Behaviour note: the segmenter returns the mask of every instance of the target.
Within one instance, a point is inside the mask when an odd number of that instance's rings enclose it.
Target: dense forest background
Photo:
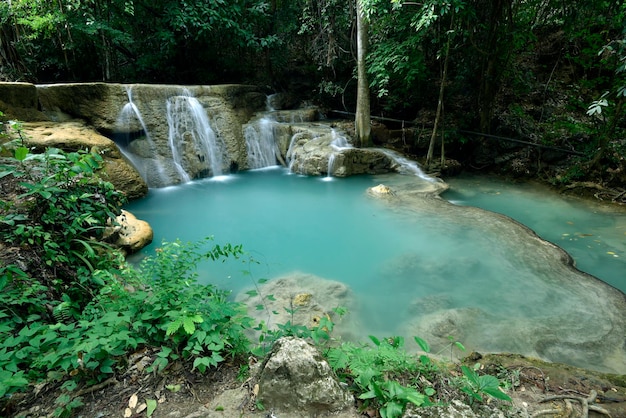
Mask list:
[[[526,0],[426,0],[422,2],[391,0],[359,0],[368,22],[367,74],[371,90],[371,114],[403,120],[430,131],[439,124],[437,135],[445,135],[453,157],[472,155],[472,166],[491,165],[502,151],[494,142],[473,133],[499,135],[584,153],[585,164],[549,176],[570,181],[594,173],[607,182],[607,168],[612,170],[607,183],[623,184],[624,152],[624,97],[626,93],[626,5],[620,0]],[[0,3],[0,80],[44,83],[91,81],[190,84],[249,83],[267,87],[268,92],[288,92],[298,101],[305,99],[330,109],[354,112],[357,86],[356,58],[357,2],[338,0],[53,0],[11,0]],[[531,155],[517,156],[507,169],[535,175],[542,172]],[[404,152],[419,153],[403,137]]]

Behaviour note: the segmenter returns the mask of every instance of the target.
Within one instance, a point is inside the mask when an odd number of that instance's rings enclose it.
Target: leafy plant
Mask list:
[[[418,362],[404,350],[404,338],[399,336],[381,339],[370,335],[370,340],[374,343],[374,347],[366,345],[356,345],[352,343],[344,343],[337,347],[331,347],[327,353],[328,362],[341,378],[351,382],[360,399],[366,402],[365,407],[371,402],[378,406],[381,417],[400,417],[409,403],[419,406],[431,405],[429,397],[435,394],[434,390],[430,387],[421,388],[416,383],[420,374],[433,365],[428,362]],[[411,376],[411,383],[402,385],[401,380],[406,380],[406,376]]]
[[[484,394],[494,398],[507,401],[511,401],[510,397],[500,389],[500,381],[495,376],[489,375],[479,375],[477,372],[481,365],[477,363],[472,369],[466,366],[460,366],[465,379],[461,390],[470,396],[470,403],[474,401],[482,402]]]
[[[60,263],[85,265],[90,271],[109,261],[100,250],[106,245],[93,240],[102,238],[109,221],[117,217],[125,200],[123,194],[115,189],[113,185],[98,178],[96,172],[101,166],[103,160],[99,154],[80,152],[67,153],[51,147],[41,154],[31,154],[26,147],[20,145],[14,148],[14,157],[8,159],[8,163],[1,167],[0,176],[12,176],[18,180],[21,191],[16,200],[4,206],[8,209],[0,214],[0,238],[15,245],[29,245],[41,249],[44,262],[49,266]]]
[[[32,382],[51,377],[69,382],[99,382],[114,374],[125,355],[143,346],[159,347],[149,371],[159,372],[174,360],[189,361],[193,368],[203,372],[221,362],[226,358],[249,352],[249,343],[243,332],[253,324],[242,305],[227,300],[227,292],[217,289],[212,285],[201,285],[196,282],[195,263],[204,258],[217,260],[242,253],[241,247],[228,245],[202,249],[210,239],[195,244],[165,243],[155,256],[146,259],[138,269],[125,264],[122,269],[94,271],[94,281],[101,284],[99,293],[76,317],[50,314],[44,307],[52,304],[73,303],[70,299],[60,302],[50,299],[45,287],[14,266],[3,267],[0,271],[0,369],[0,395],[6,395],[24,389]],[[65,386],[69,397],[59,408],[61,416],[78,405],[70,395],[76,383]]]
[[[381,406],[379,412],[382,418],[393,418],[402,416],[407,404],[411,403],[417,406],[423,406],[427,401],[427,397],[413,388],[403,386],[396,381],[391,381],[388,380],[381,382],[374,381],[368,385],[369,391],[360,395],[359,398],[364,400],[371,399],[376,399]]]
[[[241,246],[215,245],[209,250],[202,248],[213,239],[209,238],[196,243],[164,242],[154,257],[145,258],[138,269],[127,268],[123,273],[124,281],[134,289],[131,293],[119,288],[108,288],[91,304],[91,310],[96,313],[109,311],[113,308],[129,316],[131,331],[151,345],[162,348],[151,370],[162,371],[173,359],[193,360],[193,367],[203,372],[223,361],[225,357],[249,352],[249,343],[243,332],[253,324],[242,305],[228,300],[228,292],[217,288],[213,285],[202,285],[198,283],[195,268],[198,262],[203,259],[218,260],[227,257],[238,257],[244,253]],[[115,301],[110,303],[111,292],[116,295]]]

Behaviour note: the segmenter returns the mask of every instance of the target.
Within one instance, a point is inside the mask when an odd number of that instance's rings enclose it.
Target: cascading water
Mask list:
[[[129,150],[128,147],[133,137],[143,137],[147,143],[147,147],[149,151],[149,155],[154,156],[158,155],[155,144],[146,125],[139,109],[133,100],[132,90],[132,86],[128,86],[126,90],[128,101],[122,108],[118,117],[116,124],[120,132],[124,132],[124,134],[119,133],[116,137],[116,141],[122,154],[130,161],[150,187],[155,186],[147,180],[154,178],[150,173],[154,172],[158,181],[162,183],[167,182],[167,176],[162,161],[158,158],[147,158],[147,156],[139,156]]]
[[[195,178],[210,176],[218,176],[223,173],[223,164],[226,153],[225,144],[216,135],[210,125],[207,114],[200,102],[185,90],[182,95],[170,97],[167,101],[167,117],[169,128],[168,141],[176,168],[183,181],[188,181]]]
[[[279,152],[276,145],[274,133],[274,126],[276,122],[269,116],[265,116],[252,123],[248,124],[244,130],[244,136],[246,143],[248,167],[251,169],[255,169],[272,166],[276,165],[277,159]]]
[[[328,160],[328,164],[327,175],[324,181],[331,181],[335,168],[335,164],[338,154],[340,154],[342,150],[353,148],[344,135],[340,135],[335,129],[332,129],[332,141],[330,142],[330,146],[334,151],[329,154]]]
[[[424,180],[431,182],[441,182],[441,180],[437,178],[431,177],[424,173],[417,162],[409,159],[394,151],[387,149],[377,149],[382,153],[394,161],[399,167],[398,172],[402,174],[409,174],[417,176]]]

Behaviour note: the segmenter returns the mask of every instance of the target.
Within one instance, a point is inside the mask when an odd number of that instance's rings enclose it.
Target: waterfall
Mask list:
[[[333,150],[329,155],[328,162],[327,175],[325,180],[331,180],[334,171],[336,158],[340,154],[342,150],[347,149],[354,148],[348,141],[346,136],[338,134],[338,132],[333,128],[331,132],[332,138],[330,146]]]
[[[296,167],[297,158],[295,158],[296,149],[296,145],[303,139],[307,139],[308,137],[306,132],[298,132],[292,135],[288,149],[286,154],[286,158],[288,166],[290,172],[295,173],[301,173],[305,162],[304,158],[300,159],[298,164]]]
[[[169,128],[168,141],[176,170],[184,181],[188,181],[193,178],[205,177],[210,175],[219,177],[223,172],[224,158],[227,154],[225,144],[217,136],[211,127],[205,110],[198,100],[185,90],[182,95],[169,97],[166,104],[167,118]]]
[[[329,154],[328,163],[327,174],[325,178],[322,180],[326,181],[330,181],[333,179],[332,175],[334,167],[337,154],[333,152]]]
[[[443,180],[429,176],[422,171],[417,162],[409,159],[394,151],[387,149],[377,149],[377,150],[391,159],[400,167],[396,170],[402,174],[408,174],[417,176],[427,181],[432,182],[440,182]]]
[[[279,153],[275,142],[274,129],[275,122],[271,117],[265,116],[247,125],[244,130],[244,136],[246,144],[248,166],[251,170],[276,165],[277,157]]]
[[[142,135],[147,143],[150,155],[154,156],[158,155],[155,144],[140,112],[133,100],[132,91],[132,86],[128,86],[126,90],[128,102],[124,104],[116,121],[116,125],[124,134],[118,134],[116,139],[121,153],[126,157],[140,174],[143,179],[147,182],[149,187],[155,186],[148,181],[154,176],[148,174],[155,171],[159,183],[167,184],[168,179],[162,161],[158,158],[151,158],[139,156],[129,150],[128,147],[133,137],[139,137],[139,134],[131,135],[131,132],[137,132]]]
[[[344,135],[340,135],[337,130],[333,128],[331,132],[332,138],[333,138],[330,144],[335,150],[339,151],[343,149],[348,149],[353,147],[348,141],[347,137]]]
[[[210,176],[220,176],[228,156],[224,142],[216,135],[211,126],[206,112],[202,105],[187,89],[179,90],[172,95],[167,91],[162,97],[165,107],[167,126],[161,126],[162,116],[155,116],[150,102],[146,108],[152,131],[150,132],[138,107],[133,100],[132,87],[126,87],[128,102],[123,106],[117,119],[118,133],[116,138],[121,151],[136,168],[149,187],[160,187],[188,181],[192,179]]]

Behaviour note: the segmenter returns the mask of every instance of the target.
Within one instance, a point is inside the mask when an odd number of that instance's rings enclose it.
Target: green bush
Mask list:
[[[67,153],[57,149],[47,149],[43,154],[32,154],[24,146],[18,126],[18,139],[3,144],[4,156],[0,168],[0,180],[14,190],[4,195],[0,207],[0,240],[15,247],[32,259],[24,270],[13,263],[0,267],[0,412],[10,400],[11,395],[43,380],[63,382],[61,387],[65,394],[58,398],[57,416],[66,416],[82,402],[71,394],[77,387],[102,381],[112,376],[124,365],[126,356],[141,347],[152,347],[156,354],[150,370],[161,371],[173,360],[187,361],[201,372],[231,356],[250,352],[250,347],[243,331],[253,325],[243,306],[228,300],[229,293],[210,285],[197,284],[196,264],[202,260],[218,260],[243,255],[241,246],[215,245],[205,248],[211,239],[192,244],[167,243],[138,267],[128,265],[121,254],[101,242],[104,231],[121,211],[124,195],[95,175],[103,160],[99,154],[85,152]]]

